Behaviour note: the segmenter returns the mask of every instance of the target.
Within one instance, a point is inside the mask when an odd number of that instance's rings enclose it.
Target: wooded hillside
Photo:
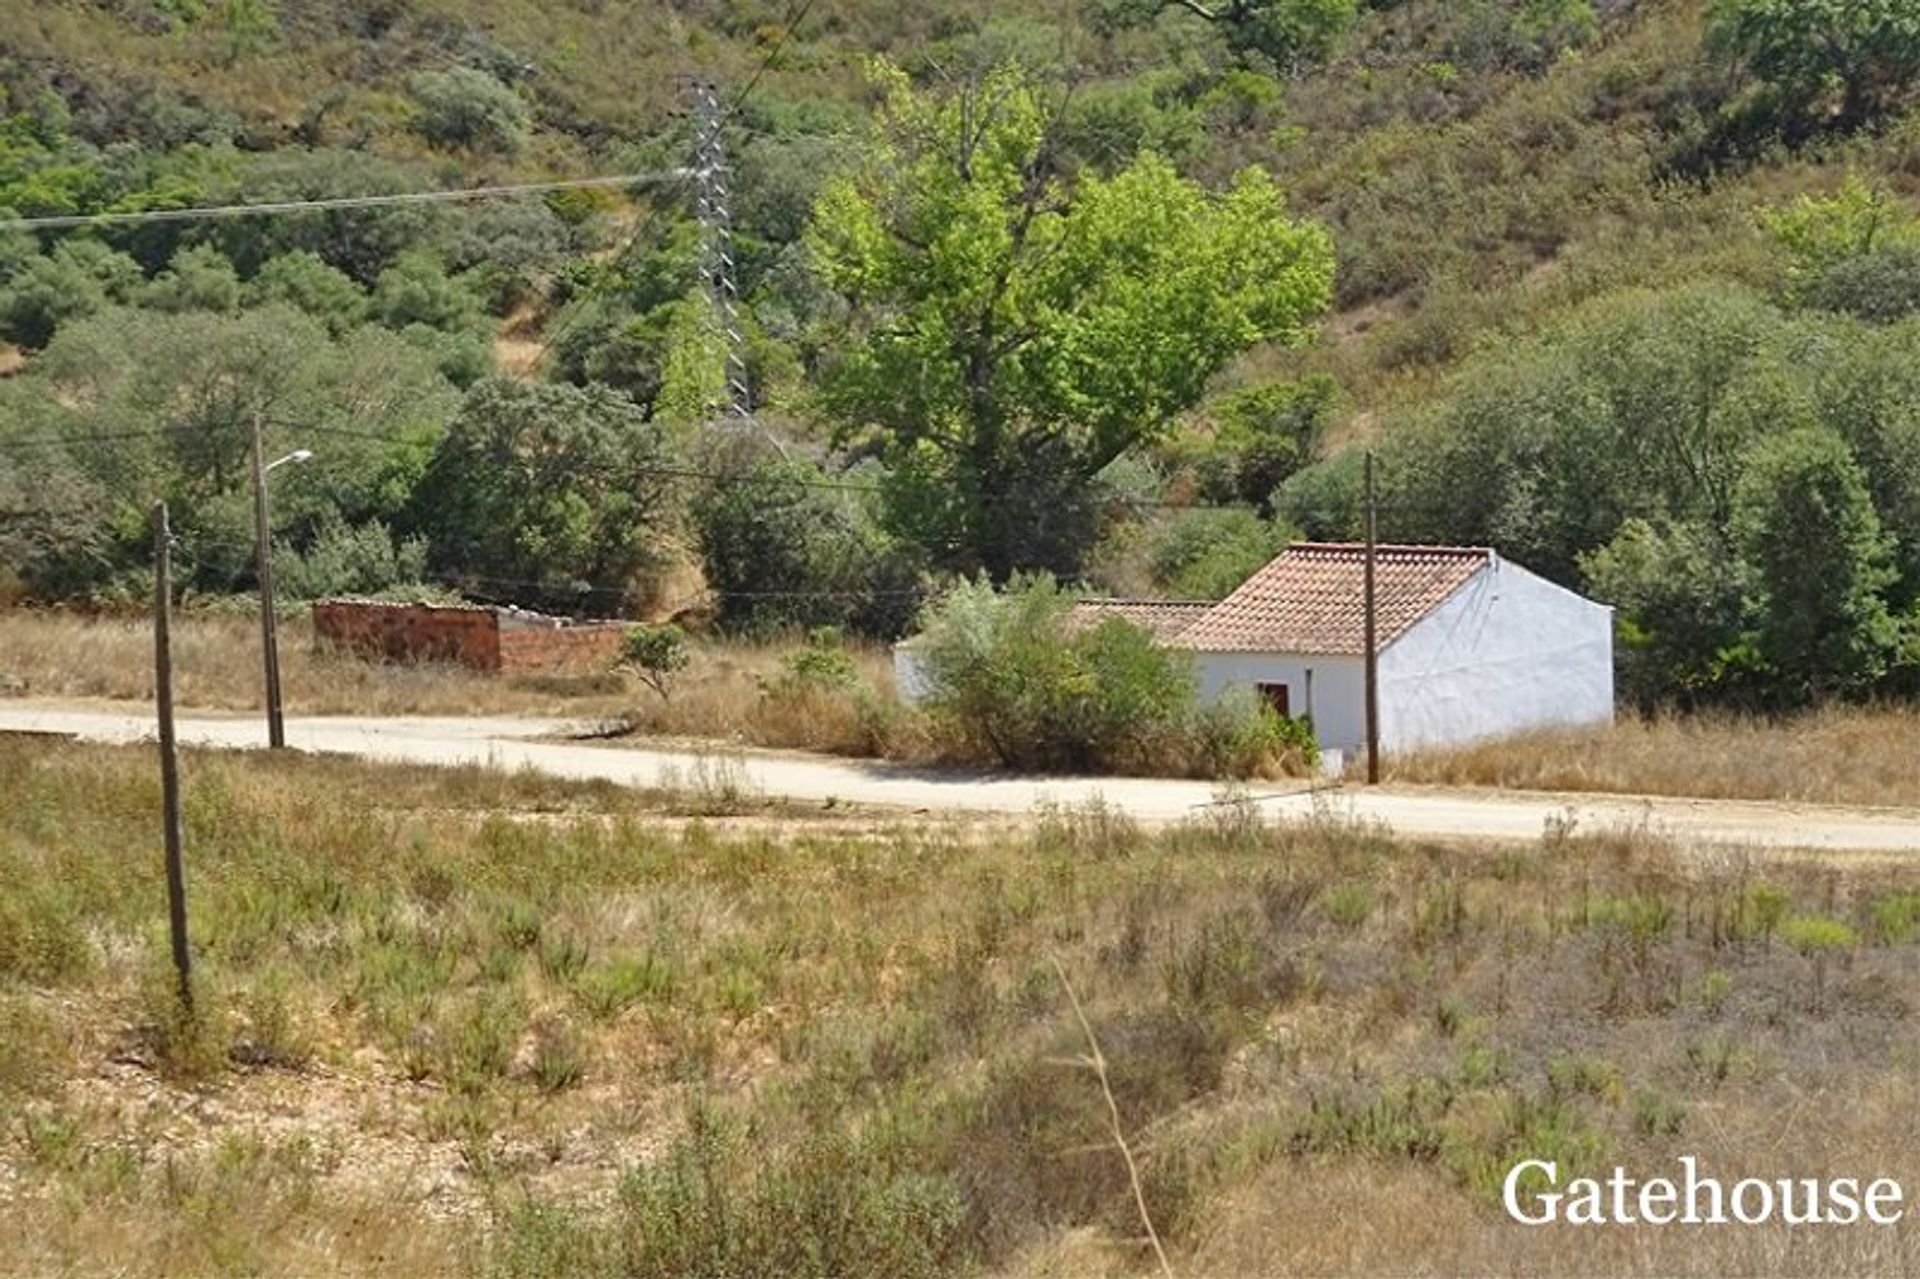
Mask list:
[[[443,588],[586,612],[670,613],[706,598],[722,626],[836,625],[889,634],[951,574],[1041,569],[1122,594],[1220,595],[1290,537],[1355,531],[1357,446],[1381,450],[1384,536],[1483,543],[1621,608],[1625,685],[1640,700],[1769,704],[1914,692],[1920,672],[1920,23],[1901,0],[1255,0],[903,5],[854,0],[661,4],[512,0],[79,0],[14,6],[0,34],[0,207],[25,220],[645,173],[635,184],[493,201],[0,231],[0,590],[105,603],[140,591],[146,506],[170,498],[191,589],[218,595],[250,581],[244,450],[257,414],[275,445],[315,447],[316,463],[277,477],[276,535],[295,593]],[[702,285],[686,76],[713,80],[732,109],[725,128],[748,379],[760,428],[714,428],[723,359]]]

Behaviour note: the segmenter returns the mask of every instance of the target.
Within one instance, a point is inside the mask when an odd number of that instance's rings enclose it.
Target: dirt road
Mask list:
[[[1039,778],[927,770],[804,754],[551,740],[567,731],[565,721],[528,719],[302,717],[287,721],[288,744],[299,749],[418,764],[479,764],[636,785],[689,785],[704,775],[763,796],[824,803],[829,800],[931,811],[1027,813],[1043,803],[1074,807],[1098,799],[1146,822],[1182,819],[1221,801],[1219,788],[1203,782],[1124,778]],[[1379,823],[1401,836],[1439,838],[1522,839],[1538,837],[1549,821],[1572,816],[1585,831],[1642,823],[1677,839],[1759,848],[1920,853],[1920,810],[1866,810],[1815,805],[1393,787],[1377,789],[1259,784],[1242,792],[1274,816],[1306,818],[1321,813]],[[138,707],[85,708],[16,702],[0,704],[0,731],[70,734],[87,740],[130,743],[154,735],[152,712]],[[265,727],[258,718],[185,716],[176,723],[182,744],[232,748],[262,747]]]

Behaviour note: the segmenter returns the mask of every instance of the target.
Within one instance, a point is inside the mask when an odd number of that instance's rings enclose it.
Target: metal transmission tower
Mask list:
[[[691,85],[697,129],[694,175],[697,185],[697,215],[700,226],[703,281],[725,345],[724,389],[713,407],[737,423],[752,423],[753,416],[738,309],[738,295],[731,229],[731,184],[722,131],[724,111],[714,84],[697,80]]]

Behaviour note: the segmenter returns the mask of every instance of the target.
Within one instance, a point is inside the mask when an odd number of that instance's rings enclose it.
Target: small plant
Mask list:
[[[1656,1089],[1649,1088],[1636,1091],[1633,1109],[1635,1130],[1644,1136],[1676,1136],[1683,1124],[1686,1112],[1684,1104]]]
[[[1843,921],[1819,916],[1792,916],[1782,921],[1778,931],[1781,939],[1803,955],[1815,956],[1856,946],[1859,940],[1856,930]]]
[[[1442,1038],[1451,1039],[1459,1035],[1471,1022],[1471,1009],[1464,1000],[1450,996],[1437,1003],[1435,1010],[1435,1027]]]
[[[628,629],[622,648],[622,661],[645,684],[656,692],[663,701],[670,700],[671,681],[689,664],[690,656],[684,632],[676,624],[637,624]]]
[[[541,937],[539,945],[539,957],[541,970],[549,979],[560,982],[569,982],[585,967],[590,954],[590,947],[568,935],[550,935]]]
[[[546,1016],[536,1020],[533,1027],[533,1049],[529,1072],[542,1091],[551,1094],[561,1092],[578,1084],[585,1075],[585,1050],[580,1036],[570,1023],[559,1017]]]
[[[1720,969],[1711,969],[1702,975],[1696,988],[1695,995],[1701,1009],[1711,1015],[1719,1015],[1732,991],[1733,982],[1729,974]]]
[[[1558,1057],[1549,1063],[1547,1071],[1550,1096],[1565,1098],[1586,1095],[1611,1105],[1619,1102],[1624,1095],[1624,1079],[1620,1070],[1610,1062],[1598,1058],[1574,1055]]]
[[[1902,944],[1911,939],[1920,923],[1920,891],[1907,890],[1885,894],[1873,899],[1870,910],[1877,935],[1883,943],[1893,945]]]
[[[285,973],[273,968],[242,996],[240,1009],[245,1029],[230,1050],[230,1057],[239,1064],[298,1070],[312,1058],[312,1042],[293,1000]]]
[[[1371,915],[1375,906],[1375,895],[1370,885],[1356,881],[1347,881],[1333,886],[1326,891],[1321,900],[1321,910],[1330,922],[1344,929],[1358,929]]]
[[[584,969],[574,981],[574,990],[591,1014],[602,1020],[612,1018],[632,1005],[642,1002],[661,1003],[670,998],[678,985],[677,976],[668,965],[651,953],[636,956],[627,955]]]

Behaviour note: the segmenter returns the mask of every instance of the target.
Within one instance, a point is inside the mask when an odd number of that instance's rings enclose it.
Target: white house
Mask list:
[[[1481,548],[1383,545],[1376,548],[1376,606],[1381,747],[1384,752],[1458,744],[1544,726],[1610,722],[1613,712],[1612,611]],[[1233,687],[1251,687],[1286,714],[1309,718],[1324,749],[1358,753],[1365,741],[1364,672],[1364,546],[1304,543],[1292,545],[1221,602],[1090,600],[1079,605],[1078,617],[1120,616],[1144,626],[1163,642],[1193,653],[1203,696],[1214,697]],[[926,682],[909,641],[896,649],[895,665],[902,694],[913,700],[925,694]]]
[[[1481,548],[1385,545],[1376,548],[1376,603],[1381,751],[1466,743],[1543,726],[1610,722],[1613,712],[1612,611]],[[1194,653],[1204,697],[1234,686],[1252,686],[1285,713],[1310,717],[1323,748],[1347,752],[1364,745],[1364,546],[1347,544],[1295,544],[1167,642]]]

